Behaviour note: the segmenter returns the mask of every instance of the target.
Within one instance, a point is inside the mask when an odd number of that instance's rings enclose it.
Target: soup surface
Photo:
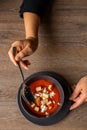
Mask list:
[[[29,109],[35,114],[42,117],[46,116],[47,117],[52,114],[58,109],[59,105],[61,105],[60,102],[60,97],[58,89],[53,83],[47,80],[39,80],[35,81],[28,86],[31,88],[31,89],[33,93],[35,98],[35,102],[31,105],[28,104]]]

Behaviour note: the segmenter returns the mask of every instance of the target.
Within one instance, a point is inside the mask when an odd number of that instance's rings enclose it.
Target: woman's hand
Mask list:
[[[13,63],[13,64],[17,66],[17,62],[20,61],[20,64],[23,68],[28,69],[28,65],[30,64],[28,60],[23,60],[23,58],[29,56],[37,49],[38,43],[38,39],[36,38],[31,38],[33,37],[23,40],[17,41],[12,44],[10,50],[9,48],[8,54],[10,58],[10,59]],[[16,47],[17,51],[17,54],[14,58],[13,51],[13,47]]]
[[[87,76],[86,76],[82,78],[81,78],[77,84],[78,85],[74,85],[73,87],[73,91],[74,90],[70,98],[70,100],[74,101],[74,103],[70,108],[70,110],[72,110],[78,107],[82,104],[86,102],[87,102]]]

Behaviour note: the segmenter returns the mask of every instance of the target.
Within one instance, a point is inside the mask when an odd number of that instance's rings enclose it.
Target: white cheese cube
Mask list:
[[[53,90],[51,93],[50,91],[50,98],[52,98],[55,94]]]
[[[41,105],[41,112],[45,112],[47,109],[46,105]]]

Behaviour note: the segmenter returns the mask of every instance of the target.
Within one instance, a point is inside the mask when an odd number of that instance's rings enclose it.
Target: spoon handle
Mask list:
[[[20,70],[23,81],[24,83],[24,77],[22,69],[20,65],[20,62],[16,62],[18,63],[18,66]],[[17,52],[17,51],[16,47],[13,47],[13,55],[16,56]]]
[[[22,89],[22,96],[26,103],[28,103],[32,104],[34,101],[34,96],[31,90],[26,84],[24,79],[24,75],[22,69],[20,65],[20,62],[17,62],[18,64],[19,69],[21,73],[21,76],[23,80]],[[17,52],[17,51],[16,47],[13,47],[13,55],[16,56]]]
[[[18,66],[20,70],[23,81],[24,82],[25,82],[23,72],[21,68],[20,63],[18,63]]]

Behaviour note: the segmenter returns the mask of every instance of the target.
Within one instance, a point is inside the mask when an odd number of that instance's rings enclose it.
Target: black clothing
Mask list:
[[[20,14],[20,16],[23,17],[23,13],[26,12],[30,12],[35,13],[41,17],[43,16],[44,11],[47,6],[47,4],[48,4],[50,0],[23,0],[23,2],[20,8],[20,12],[19,10]]]

